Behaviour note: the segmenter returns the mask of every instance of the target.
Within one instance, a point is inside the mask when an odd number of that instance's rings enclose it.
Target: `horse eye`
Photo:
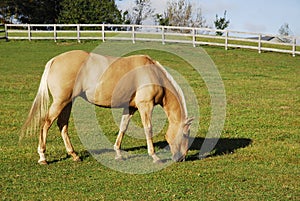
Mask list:
[[[189,134],[187,134],[183,133],[183,137],[185,138],[189,138]]]

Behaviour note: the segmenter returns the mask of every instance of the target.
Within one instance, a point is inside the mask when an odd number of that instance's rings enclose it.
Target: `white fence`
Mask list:
[[[6,39],[6,34],[4,33],[6,33],[5,29],[5,25],[1,24],[0,25],[0,39]]]
[[[5,38],[8,40],[17,40],[21,39],[32,40],[43,40],[47,39],[56,41],[59,40],[76,40],[79,42],[82,40],[102,40],[103,42],[107,40],[129,40],[134,43],[137,41],[155,41],[163,43],[187,43],[191,44],[195,47],[198,45],[224,46],[227,51],[230,48],[242,48],[259,50],[257,52],[267,51],[287,53],[294,55],[300,55],[298,49],[297,40],[300,41],[299,37],[288,37],[282,38],[276,35],[268,35],[260,33],[244,32],[228,30],[220,30],[205,28],[179,27],[167,26],[137,25],[103,24],[5,24]],[[223,36],[216,36],[215,32],[222,32]]]

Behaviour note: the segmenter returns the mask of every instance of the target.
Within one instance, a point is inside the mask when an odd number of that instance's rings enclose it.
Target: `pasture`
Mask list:
[[[222,48],[214,47],[204,47],[219,70],[225,86],[227,101],[225,126],[218,144],[208,157],[201,160],[197,157],[200,148],[209,126],[210,112],[210,99],[204,82],[190,69],[183,68],[185,62],[172,55],[153,50],[136,52],[146,54],[181,73],[189,82],[197,96],[200,107],[200,128],[197,132],[186,162],[173,164],[159,171],[148,174],[127,174],[112,170],[95,160],[82,144],[76,132],[72,118],[70,124],[70,136],[76,151],[83,160],[77,163],[67,156],[58,128],[53,125],[48,136],[47,145],[48,166],[41,166],[37,163],[38,157],[37,151],[38,135],[27,136],[19,142],[20,131],[37,91],[41,75],[48,60],[60,53],[70,50],[79,49],[91,51],[101,42],[93,41],[83,43],[38,41],[12,41],[8,42],[0,41],[0,106],[0,163],[0,196],[2,200],[300,200],[300,194],[300,118],[300,58],[285,54],[273,53],[265,53],[259,54],[255,51],[238,49],[226,51]],[[105,118],[99,120],[108,138],[114,142],[119,128],[113,123],[110,110],[97,108],[97,113]],[[146,141],[126,136],[121,147],[129,152],[146,153]],[[163,132],[154,138],[155,148],[159,150],[164,142]]]

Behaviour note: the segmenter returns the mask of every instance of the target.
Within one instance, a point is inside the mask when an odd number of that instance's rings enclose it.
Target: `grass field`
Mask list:
[[[48,136],[47,155],[50,162],[48,166],[37,165],[37,136],[27,136],[19,143],[20,130],[37,91],[40,79],[45,63],[51,58],[59,53],[74,49],[93,50],[100,42],[88,42],[80,43],[62,42],[58,43],[43,41],[36,42],[18,41],[10,42],[0,42],[0,106],[0,199],[5,200],[231,200],[300,200],[300,76],[300,58],[285,54],[269,53],[259,54],[255,51],[237,49],[226,51],[222,48],[212,47],[204,47],[218,68],[226,88],[227,106],[225,126],[218,144],[209,157],[199,160],[196,156],[207,131],[210,115],[210,100],[204,82],[195,76],[192,70],[182,69],[183,61],[166,53],[151,51],[138,52],[148,54],[165,65],[175,69],[186,77],[193,87],[200,105],[201,125],[186,162],[173,164],[157,172],[149,174],[127,174],[112,170],[95,160],[86,150],[76,133],[72,119],[70,125],[70,134],[72,142],[83,161],[75,164],[67,155],[56,125],[52,127]],[[104,130],[110,140],[114,141],[118,129],[116,125],[111,123],[110,110],[100,108],[97,113],[108,116],[98,121],[105,125]],[[123,149],[146,154],[146,141],[125,136]],[[159,143],[164,140],[163,135],[155,138],[156,149],[160,148]]]

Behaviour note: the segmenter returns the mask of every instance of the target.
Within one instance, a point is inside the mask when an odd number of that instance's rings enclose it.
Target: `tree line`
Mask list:
[[[156,25],[177,26],[200,27],[205,27],[210,28],[202,14],[202,9],[191,4],[189,0],[168,0],[167,9],[162,13],[156,13],[149,0],[134,0],[134,3],[132,7],[123,11],[117,7],[115,0],[0,0],[0,23],[15,23],[48,24],[55,24],[59,23],[72,24],[103,24],[141,24],[146,20],[152,19]],[[227,28],[230,22],[226,17],[226,10],[223,16],[216,15],[216,17],[213,24],[216,29],[223,30]],[[289,23],[284,23],[278,31],[280,35],[285,36],[292,35],[292,32],[288,24]],[[216,32],[217,35],[222,35],[224,32]]]
[[[118,9],[116,5],[114,0],[1,0],[0,5],[0,16],[2,23],[11,23],[15,21],[22,23],[37,23],[41,24],[56,23],[121,23],[121,13]]]
[[[196,8],[187,0],[169,0],[167,8],[163,13],[155,13],[155,10],[152,6],[150,0],[135,0],[133,6],[127,10],[123,11],[118,9],[115,0],[1,0],[0,5],[0,17],[1,23],[12,23],[17,22],[21,23],[42,24],[53,24],[57,23],[76,24],[80,23],[85,24],[97,24],[101,23],[110,24],[142,24],[147,19],[153,19],[157,25],[179,26],[202,27],[208,27],[205,18],[203,17],[201,8]],[[226,11],[223,17],[218,17],[218,14],[214,23],[217,29],[223,29],[227,28],[229,24],[229,20],[226,19]]]

